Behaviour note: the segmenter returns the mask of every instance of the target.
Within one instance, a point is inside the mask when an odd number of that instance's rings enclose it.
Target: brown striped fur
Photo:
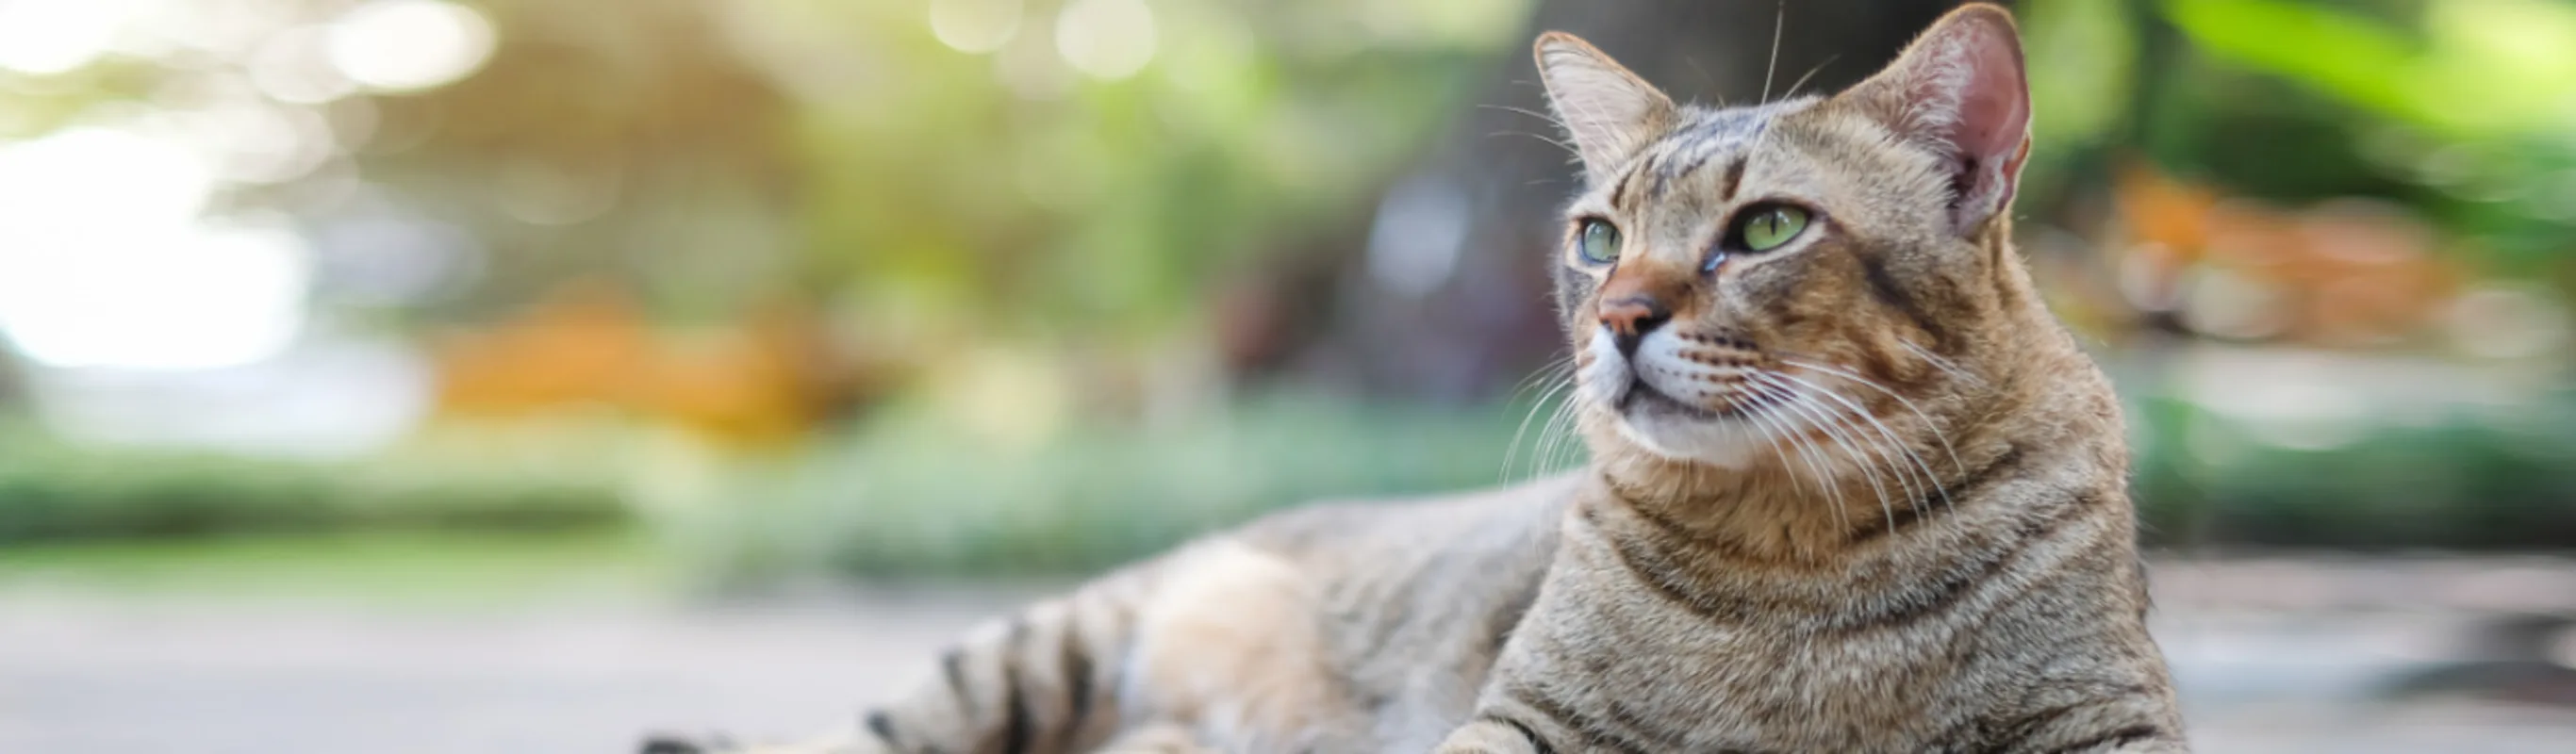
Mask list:
[[[1594,459],[1584,471],[1511,488],[1424,501],[1317,506],[1272,517],[1107,577],[972,637],[941,660],[919,692],[869,714],[840,738],[791,751],[996,753],[1108,751],[1293,753],[1852,752],[2186,752],[2163,660],[2143,625],[2147,603],[2126,488],[2122,420],[2108,383],[2043,306],[2010,242],[2008,209],[2029,127],[2018,43],[2004,10],[1971,5],[1941,21],[1882,74],[1841,94],[1722,109],[1677,106],[1586,44],[1559,33],[1540,38],[1539,65],[1589,178],[1569,217],[1615,223],[1626,240],[1614,264],[1582,260],[1571,229],[1558,292],[1578,361],[1576,421]],[[1780,247],[1755,253],[1724,241],[1737,211],[1782,202],[1813,213],[1807,229]]]

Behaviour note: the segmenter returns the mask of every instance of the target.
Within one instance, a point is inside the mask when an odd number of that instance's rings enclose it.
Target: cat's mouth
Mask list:
[[[1675,398],[1653,386],[1641,377],[1632,376],[1613,406],[1623,418],[1633,421],[1649,419],[1673,418],[1703,421],[1713,421],[1726,418],[1732,409],[1716,410]]]

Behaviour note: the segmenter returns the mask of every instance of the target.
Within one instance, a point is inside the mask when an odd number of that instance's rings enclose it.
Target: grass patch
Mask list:
[[[21,545],[0,549],[0,588],[32,589],[61,588],[145,595],[185,594],[224,597],[320,598],[374,603],[513,604],[575,595],[606,596],[648,593],[668,586],[673,576],[648,538],[633,530],[592,530],[575,532],[526,532],[390,531],[233,535],[186,539],[91,541]]]

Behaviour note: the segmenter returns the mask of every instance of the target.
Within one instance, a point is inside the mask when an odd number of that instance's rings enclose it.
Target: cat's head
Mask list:
[[[1718,466],[1804,462],[1799,445],[1838,437],[1855,452],[1826,453],[1826,464],[1914,463],[1891,455],[1898,446],[1920,451],[1967,394],[2000,374],[2016,340],[2064,340],[2031,299],[2028,278],[2007,242],[2009,209],[2029,146],[2030,110],[2020,45],[2010,15],[1994,6],[1972,5],[1945,16],[1884,70],[1839,94],[1721,108],[1681,106],[1588,44],[1562,32],[1541,36],[1535,49],[1549,98],[1584,166],[1586,189],[1569,204],[1557,274],[1560,306],[1576,360],[1580,410],[1596,451]]]

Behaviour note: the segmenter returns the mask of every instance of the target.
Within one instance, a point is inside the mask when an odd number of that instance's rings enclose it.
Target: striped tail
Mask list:
[[[785,753],[878,754],[1073,754],[1091,751],[1123,727],[1120,700],[1146,579],[1140,568],[1099,580],[1070,595],[1036,604],[1018,616],[983,626],[941,655],[930,677],[892,703],[863,713],[854,727],[823,741],[789,746],[739,746],[656,737],[644,744],[643,754]]]

